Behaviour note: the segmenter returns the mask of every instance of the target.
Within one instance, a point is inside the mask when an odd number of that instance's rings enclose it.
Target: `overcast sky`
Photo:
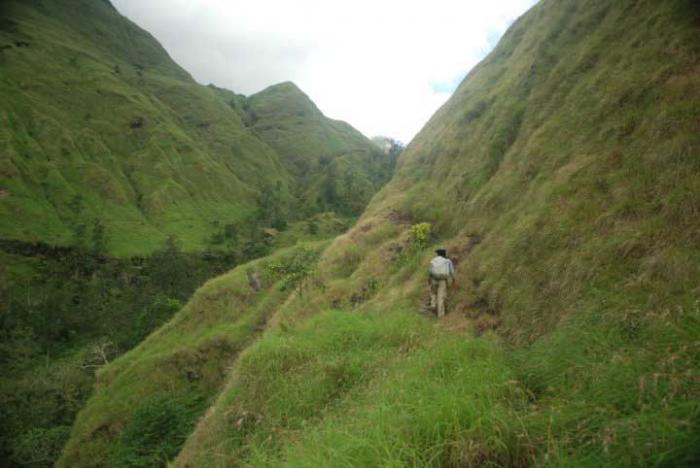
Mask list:
[[[368,136],[386,135],[408,143],[455,88],[470,69],[490,51],[510,24],[534,4],[537,0],[342,0],[111,0],[118,10],[154,35],[177,62],[203,84],[211,83],[248,95],[283,81],[293,81],[310,97],[327,116],[347,121]]]

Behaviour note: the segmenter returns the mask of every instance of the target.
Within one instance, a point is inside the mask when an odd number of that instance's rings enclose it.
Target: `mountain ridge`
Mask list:
[[[309,199],[318,192],[319,183],[309,188],[299,175],[289,174],[285,156],[249,128],[249,113],[236,106],[248,106],[246,97],[200,85],[172,60],[153,37],[122,16],[108,3],[62,0],[58,4],[5,2],[8,25],[2,32],[2,77],[5,87],[3,113],[5,146],[0,181],[5,195],[0,201],[3,217],[18,221],[5,224],[0,236],[64,244],[76,243],[77,230],[89,230],[92,224],[99,221],[108,232],[107,249],[121,255],[151,253],[171,235],[177,235],[187,250],[203,250],[217,222],[247,226],[255,218],[265,191],[281,187],[275,195],[285,207],[274,218],[289,217],[298,205],[304,206],[306,217],[336,207],[338,199],[322,205],[292,200],[294,192],[304,192]],[[339,142],[348,137],[369,156],[349,158],[349,166],[360,175],[364,193],[357,204],[344,210],[346,215],[355,215],[390,174],[391,164],[376,161],[371,144],[351,128],[335,135]],[[298,142],[305,140],[297,134],[332,125],[319,111],[306,127],[285,127],[285,110],[268,107],[265,114]],[[325,151],[320,139],[303,146],[299,142],[296,153]],[[365,175],[381,166],[384,173],[368,182]],[[281,88],[298,90],[295,85],[283,84]],[[318,110],[310,101],[305,106]]]

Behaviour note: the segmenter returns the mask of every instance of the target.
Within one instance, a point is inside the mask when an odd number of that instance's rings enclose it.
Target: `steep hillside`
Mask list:
[[[298,102],[279,99],[266,103],[265,92],[247,102],[243,96],[195,83],[167,54],[151,36],[117,13],[108,1],[64,0],[57,1],[3,2],[0,29],[0,117],[2,124],[0,131],[0,215],[5,221],[0,229],[0,237],[60,244],[89,243],[96,232],[107,231],[107,250],[121,255],[151,253],[169,236],[177,236],[189,251],[203,246],[220,224],[250,224],[250,220],[282,218],[297,204],[291,198],[291,192],[300,192],[314,201],[306,215],[339,208],[338,200],[318,207],[319,182],[301,180],[299,171],[289,172],[295,163],[286,161],[292,153],[306,156],[306,144],[310,145],[314,162],[324,153],[333,158],[354,150],[363,154],[349,164],[360,182],[362,195],[347,214],[359,214],[371,195],[389,178],[390,168],[378,175],[373,145],[348,125],[326,119],[318,111],[303,125],[279,117],[297,113]],[[244,110],[259,102],[261,117],[255,126],[262,131],[272,125],[290,141],[269,138],[275,150],[253,129]],[[270,203],[280,207],[279,213],[259,215]],[[299,90],[294,91],[308,108],[316,108]],[[313,167],[317,179],[329,170]],[[330,128],[342,129],[331,135]]]
[[[65,442],[75,415],[91,393],[95,370],[131,348],[171,317],[205,280],[277,248],[295,245],[300,240],[323,240],[342,232],[362,211],[372,194],[389,178],[394,165],[349,125],[329,120],[317,112],[305,125],[275,117],[296,111],[296,103],[279,100],[266,107],[266,117],[291,138],[284,148],[303,150],[308,141],[325,152],[326,127],[345,129],[334,135],[334,144],[358,153],[332,155],[348,161],[346,173],[318,163],[301,177],[286,160],[289,156],[268,143],[251,123],[251,100],[231,91],[195,83],[150,35],[119,14],[108,0],[0,0],[0,466],[51,466]],[[355,192],[351,198],[344,185],[347,172]],[[316,108],[297,88],[293,90],[310,107]],[[335,198],[322,197],[324,187]]]
[[[689,0],[650,1],[543,0],[512,26],[494,51],[470,75],[403,153],[392,182],[377,195],[357,224],[323,251],[316,267],[271,269],[298,278],[316,278],[278,303],[261,339],[230,358],[231,369],[209,396],[219,394],[175,459],[174,466],[695,466],[700,460],[700,311],[697,279],[700,275],[700,165],[700,10]],[[129,369],[115,362],[100,373],[102,383],[76,424],[60,465],[87,465],[154,425],[155,416],[176,417],[180,410],[154,411],[140,400],[132,403],[128,423],[112,417],[96,422],[134,394],[163,399],[176,395],[165,384],[154,389],[147,379],[129,378]],[[425,268],[433,247],[445,245],[458,263],[457,285],[451,290],[448,317],[438,322],[421,314],[425,298]],[[161,335],[178,330],[182,321],[199,320],[215,329],[227,327],[214,306],[195,314],[186,307],[174,321],[143,344],[168,343]],[[237,291],[237,282],[225,277],[217,280],[221,296]],[[146,360],[151,354],[137,348],[129,359]],[[417,223],[430,223],[432,237],[423,237]],[[202,366],[222,364],[202,354]],[[99,446],[105,434],[115,443]],[[152,362],[150,372],[167,368]],[[157,449],[142,451],[157,458]]]
[[[363,135],[346,123],[326,118],[307,96],[292,83],[283,83],[268,88],[250,97],[246,105],[246,115],[253,131],[278,152],[284,165],[298,180],[297,197],[301,203],[302,212],[307,213],[335,209],[347,214],[359,215],[373,194],[390,178],[395,160],[381,152]]]
[[[2,157],[0,214],[5,219],[0,236],[62,244],[73,243],[98,220],[110,234],[109,250],[119,253],[144,253],[154,250],[169,235],[177,235],[190,248],[201,245],[214,220],[238,221],[255,208],[256,186],[285,176],[273,151],[247,132],[239,117],[213,91],[194,82],[149,35],[118,14],[107,2],[67,0],[55,2],[3,2],[2,59]]]
[[[150,336],[143,343],[98,372],[97,393],[80,415],[61,462],[65,466],[83,466],[95,463],[101,466],[152,466],[176,455],[185,437],[191,431],[196,420],[212,402],[226,378],[228,368],[238,354],[265,326],[275,310],[287,300],[290,292],[300,287],[303,272],[314,267],[324,243],[316,243],[281,250],[269,257],[241,266],[203,286],[173,320]],[[260,291],[253,287],[249,280],[251,273],[259,279]]]

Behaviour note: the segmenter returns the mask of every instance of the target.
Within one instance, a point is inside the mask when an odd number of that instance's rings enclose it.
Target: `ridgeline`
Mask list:
[[[374,192],[389,179],[393,165],[370,141],[347,124],[326,118],[294,84],[279,84],[250,97],[197,83],[169,57],[163,48],[148,34],[115,11],[107,1],[63,0],[55,2],[3,2],[0,29],[1,130],[0,195],[1,238],[69,245],[93,236],[96,225],[106,232],[105,251],[118,255],[146,255],[158,249],[170,235],[177,237],[187,251],[202,250],[227,224],[242,232],[251,227],[280,227],[324,211],[336,211],[346,216],[359,216]],[[251,239],[258,233],[243,233]]]

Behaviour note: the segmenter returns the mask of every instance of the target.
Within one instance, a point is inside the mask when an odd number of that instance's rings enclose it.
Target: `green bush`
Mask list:
[[[23,466],[49,465],[53,463],[59,456],[63,446],[68,439],[70,434],[70,426],[55,426],[48,428],[40,428],[36,427],[31,429],[14,440],[12,446],[13,452],[12,457],[13,461]]]
[[[196,394],[182,394],[156,397],[143,404],[135,414],[123,432],[114,449],[113,456],[114,465],[122,467],[146,467],[165,466],[167,461],[175,457],[186,438],[193,428],[197,418],[206,405],[206,399]]]
[[[291,288],[302,294],[305,288],[316,273],[316,262],[318,258],[318,252],[301,247],[288,256],[267,264],[265,267],[268,277],[282,280],[282,291]]]
[[[432,235],[432,224],[423,222],[419,224],[413,225],[410,232],[411,245],[417,250],[421,250],[427,247],[431,241]]]

